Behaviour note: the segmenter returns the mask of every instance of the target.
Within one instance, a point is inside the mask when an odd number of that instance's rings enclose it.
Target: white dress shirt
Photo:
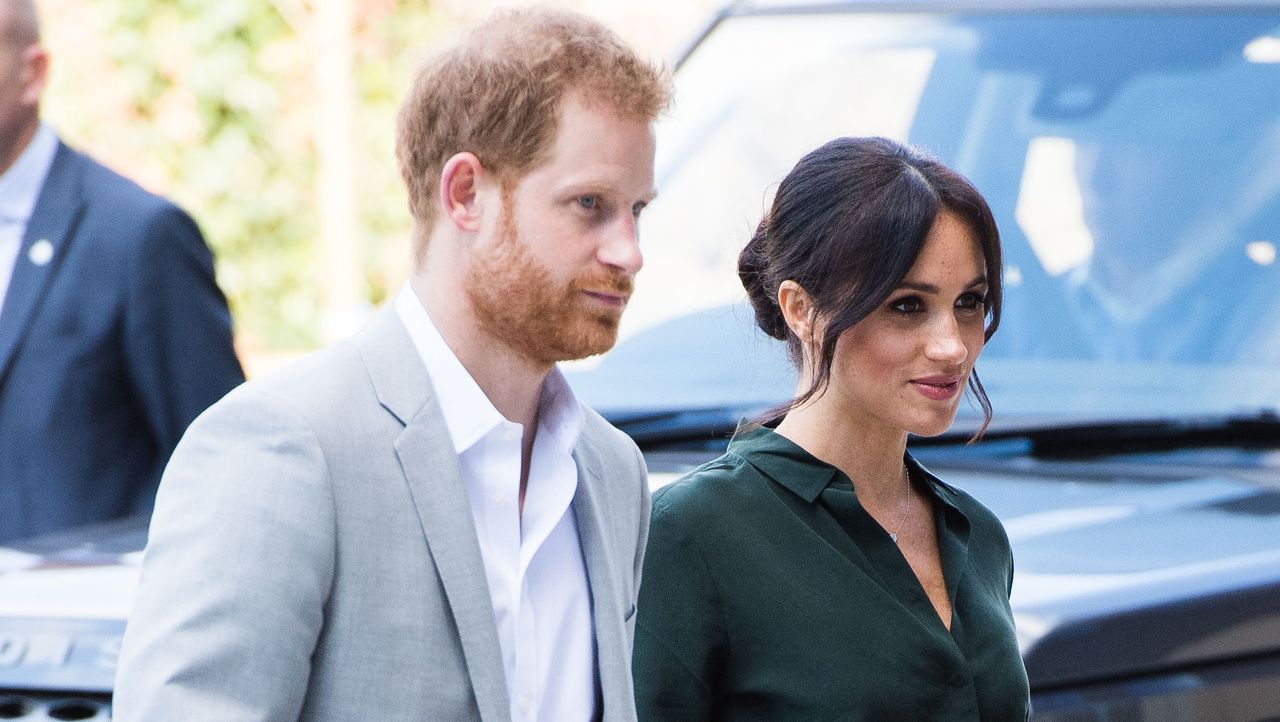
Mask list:
[[[11,167],[0,176],[0,313],[2,313],[6,296],[26,229],[56,153],[58,144],[57,136],[48,126],[41,124],[33,138]]]
[[[543,384],[522,517],[519,505],[523,426],[502,416],[475,382],[439,332],[408,283],[396,299],[396,309],[425,364],[458,456],[484,563],[503,658],[512,719],[563,722],[594,719],[598,704],[594,630],[587,573],[572,505],[578,482],[577,466],[572,454],[585,421],[581,407],[561,373],[553,368]]]

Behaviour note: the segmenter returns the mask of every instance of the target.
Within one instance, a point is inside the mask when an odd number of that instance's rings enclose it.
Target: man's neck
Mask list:
[[[39,128],[39,119],[35,117],[21,129],[13,141],[0,146],[0,178],[9,171],[30,144]]]
[[[1145,257],[1131,253],[1109,252],[1097,253],[1081,278],[1080,286],[1093,295],[1096,302],[1106,310],[1110,318],[1127,323],[1144,322],[1157,310],[1202,278],[1205,269],[1215,265],[1214,259],[1234,249],[1228,241],[1232,232],[1232,223],[1216,211],[1204,215],[1178,233],[1170,235],[1167,241],[1148,244],[1162,250],[1164,255]]]
[[[448,346],[493,405],[506,419],[521,424],[525,429],[526,439],[531,439],[536,424],[543,383],[553,365],[535,362],[519,354],[481,328],[467,305],[465,293],[452,291],[434,281],[417,276],[410,280],[410,285]]]

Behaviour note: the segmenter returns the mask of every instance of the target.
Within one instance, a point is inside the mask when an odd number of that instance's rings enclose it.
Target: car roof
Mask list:
[[[774,15],[795,15],[849,12],[1007,12],[1013,14],[1023,14],[1041,12],[1091,12],[1102,11],[1119,13],[1161,10],[1179,12],[1280,10],[1280,0],[732,0],[711,16],[707,22],[682,44],[670,58],[674,68],[679,69],[694,51],[721,23],[729,18]]]
[[[807,12],[854,11],[904,11],[1002,10],[1028,12],[1051,10],[1102,10],[1115,11],[1150,10],[1185,10],[1280,9],[1280,2],[1274,0],[1004,0],[740,0],[725,7],[726,14],[753,14],[779,12],[794,13]]]

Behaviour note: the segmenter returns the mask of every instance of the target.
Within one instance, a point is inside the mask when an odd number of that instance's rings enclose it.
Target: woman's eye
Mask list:
[[[956,305],[959,308],[976,310],[984,308],[987,302],[984,295],[977,293],[966,293],[957,300]]]
[[[905,314],[912,314],[921,312],[924,308],[924,304],[919,298],[913,297],[906,297],[897,300],[890,303],[890,308],[897,312]]]

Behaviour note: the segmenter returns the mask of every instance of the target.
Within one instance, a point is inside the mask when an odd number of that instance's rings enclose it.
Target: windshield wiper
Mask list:
[[[1011,440],[1023,440],[1029,444],[1028,453],[1039,458],[1074,457],[1162,451],[1192,448],[1219,447],[1244,448],[1280,448],[1280,415],[1274,410],[1266,409],[1251,413],[1179,417],[1168,417],[1087,421],[1076,420],[1026,424],[1010,423],[989,430],[978,444]],[[963,443],[968,440],[969,432],[952,432],[932,439],[913,439],[913,445],[930,446]]]
[[[620,411],[604,412],[605,417],[614,425],[629,435],[644,450],[694,443],[703,443],[726,440],[733,434],[740,420],[753,417],[762,410],[757,407],[727,406],[653,411]]]
[[[1118,419],[1044,418],[997,421],[978,442],[976,446],[1015,441],[1030,455],[1044,458],[1079,457],[1214,447],[1249,448],[1280,448],[1280,414],[1270,408],[1250,413],[1179,417],[1153,417]],[[727,441],[743,418],[753,419],[764,410],[762,405],[605,412],[609,421],[633,438],[643,451]],[[935,437],[910,437],[910,447],[958,446],[968,444],[977,424],[977,419],[959,419],[951,431]]]

